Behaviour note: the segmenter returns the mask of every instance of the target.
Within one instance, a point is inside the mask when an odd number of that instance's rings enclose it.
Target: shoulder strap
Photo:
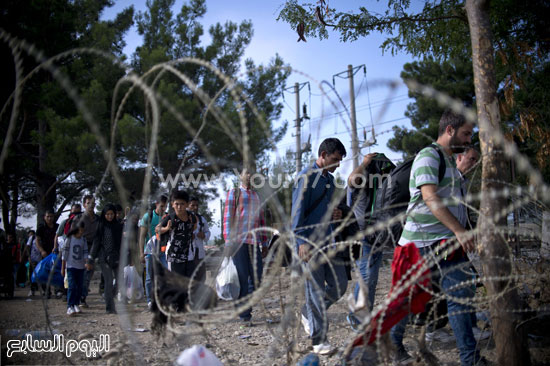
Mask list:
[[[197,218],[197,221],[200,227],[202,228],[204,225],[203,218],[200,214],[196,213],[198,214],[195,214]]]
[[[240,186],[236,188],[235,189],[234,197],[235,205],[234,213],[233,217],[235,217],[239,202],[240,198],[241,191]]]
[[[148,218],[149,226],[151,225],[153,216],[153,209],[150,209],[148,212]]]
[[[431,146],[438,152],[439,158],[439,164],[438,177],[438,181],[441,182],[444,178],[446,170],[446,167],[445,158],[439,146],[432,142]]]

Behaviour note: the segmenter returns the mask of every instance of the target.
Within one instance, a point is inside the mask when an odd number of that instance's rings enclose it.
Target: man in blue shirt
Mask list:
[[[314,353],[325,354],[329,353],[333,350],[327,340],[328,325],[325,311],[345,293],[347,286],[347,276],[343,261],[336,258],[328,249],[333,249],[335,240],[331,221],[341,219],[343,213],[337,208],[338,202],[332,202],[332,197],[335,189],[333,173],[339,165],[346,153],[345,147],[337,138],[328,138],[323,141],[319,148],[317,161],[299,173],[293,190],[292,203],[292,228],[296,236],[297,249],[300,259],[304,262],[303,267],[307,278],[305,282],[305,305],[302,309],[302,323],[306,332],[311,337]],[[327,252],[330,259],[327,261]]]

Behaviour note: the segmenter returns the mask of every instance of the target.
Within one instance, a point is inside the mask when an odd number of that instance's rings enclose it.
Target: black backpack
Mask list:
[[[415,156],[408,159],[391,171],[390,175],[383,183],[378,192],[377,197],[370,220],[370,225],[374,225],[378,223],[387,221],[406,211],[411,198],[409,188],[410,175]],[[393,247],[399,239],[403,230],[404,222],[396,222],[390,226],[370,234],[366,236],[367,241],[374,246],[381,246],[388,245]],[[433,143],[428,146],[434,148],[440,157],[438,177],[440,183],[444,177],[446,168],[444,156],[438,145]]]

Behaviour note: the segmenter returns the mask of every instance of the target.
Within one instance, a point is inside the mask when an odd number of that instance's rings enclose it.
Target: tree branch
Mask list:
[[[69,172],[66,174],[61,178],[57,180],[49,187],[44,195],[44,197],[47,197],[55,187],[56,186],[70,176],[71,173],[72,175],[72,172]]]
[[[67,204],[73,200],[77,194],[71,194],[73,195],[68,195],[62,202],[59,207],[56,213],[56,219],[60,216]],[[85,184],[78,187],[74,190],[77,192],[80,192],[86,188],[87,188],[91,185],[87,184]]]

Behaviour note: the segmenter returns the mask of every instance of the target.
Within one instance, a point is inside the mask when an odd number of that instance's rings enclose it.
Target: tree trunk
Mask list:
[[[9,208],[10,202],[7,195],[8,194],[8,190],[6,189],[2,189],[5,187],[1,187],[3,188],[0,188],[2,196],[1,198],[2,202],[2,221],[5,232],[9,230]]]
[[[48,190],[55,183],[56,179],[46,171],[47,159],[47,151],[42,142],[39,143],[38,168],[36,174],[37,178],[36,197],[37,221],[37,227],[43,220],[44,214],[47,209],[52,209],[53,211],[56,201],[56,189]],[[40,136],[46,136],[47,123],[43,120],[39,120],[39,132]]]
[[[500,118],[496,91],[497,87],[494,69],[493,42],[489,16],[489,0],[466,0],[466,9],[472,43],[472,56],[476,99],[480,139],[483,162],[482,179],[482,196],[480,205],[479,248],[484,275],[490,278],[505,278],[513,273],[513,266],[511,249],[499,233],[497,227],[505,225],[505,214],[498,223],[494,221],[494,214],[503,212],[507,202],[505,198],[491,198],[489,192],[494,191],[501,191],[503,188],[501,172],[506,171],[506,162],[502,148],[496,145],[493,133],[500,128]],[[521,317],[512,311],[522,307],[513,280],[509,279],[484,281],[488,293],[497,358],[496,365],[530,365],[530,358],[525,335],[522,327],[517,328]]]
[[[19,186],[18,188],[19,177],[15,174],[15,178],[12,183],[12,195],[10,213],[10,220],[9,224],[12,231],[15,232],[17,224],[18,213],[19,197]]]

